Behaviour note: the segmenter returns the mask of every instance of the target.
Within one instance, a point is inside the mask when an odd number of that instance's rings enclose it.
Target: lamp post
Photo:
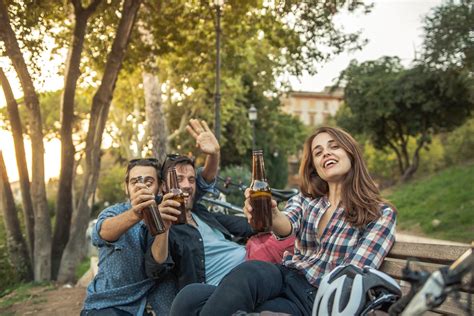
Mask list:
[[[216,55],[216,66],[215,99],[215,125],[214,123],[215,129],[215,135],[218,141],[220,141],[221,130],[220,113],[220,104],[221,100],[220,87],[220,68],[221,64],[220,59],[220,40],[221,28],[220,24],[221,16],[221,8],[224,3],[224,0],[214,0],[214,3],[216,11]]]
[[[252,104],[248,112],[248,118],[252,125],[252,150],[255,150],[256,148],[255,126],[255,123],[257,119],[257,110],[253,104]]]

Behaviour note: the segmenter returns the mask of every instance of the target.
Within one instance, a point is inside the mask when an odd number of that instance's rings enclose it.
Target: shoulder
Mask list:
[[[397,214],[397,213],[396,209],[392,206],[388,204],[381,204],[380,206],[380,210],[379,210],[381,217],[383,217],[396,218]]]

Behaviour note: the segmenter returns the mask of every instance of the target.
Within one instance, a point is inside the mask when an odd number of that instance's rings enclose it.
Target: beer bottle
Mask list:
[[[254,150],[252,160],[252,181],[250,187],[250,204],[252,208],[252,218],[250,223],[253,229],[258,232],[265,232],[270,231],[272,224],[271,195],[271,190],[266,178],[265,174],[263,154],[263,150]]]
[[[168,188],[169,192],[173,193],[174,195],[171,199],[180,203],[180,205],[178,209],[180,212],[180,216],[179,214],[177,221],[173,224],[186,224],[187,222],[186,216],[185,201],[185,197],[184,192],[180,189],[177,175],[176,168],[172,167],[169,172],[168,175]]]
[[[143,219],[151,235],[154,236],[161,234],[165,232],[165,227],[163,221],[155,203],[153,203],[147,208],[143,210]],[[137,177],[137,182],[140,183],[145,183],[143,178],[144,177],[141,176]]]

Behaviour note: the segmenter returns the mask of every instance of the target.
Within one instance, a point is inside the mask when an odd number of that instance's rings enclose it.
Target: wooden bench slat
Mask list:
[[[420,259],[422,261],[444,264],[445,265],[449,264],[462,255],[470,247],[446,245],[428,244],[418,243],[396,242],[387,257],[393,258],[406,259],[411,257]]]

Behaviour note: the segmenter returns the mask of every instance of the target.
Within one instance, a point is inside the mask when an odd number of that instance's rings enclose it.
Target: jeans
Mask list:
[[[280,312],[295,315],[310,315],[313,303],[317,289],[310,284],[303,275],[296,270],[287,268],[283,266],[261,261],[247,261],[233,269],[221,282],[217,287],[204,284],[191,284],[181,290],[173,302],[170,315],[175,316],[190,315],[213,316],[220,315],[224,316],[231,315],[237,311],[250,312],[260,312],[265,311]]]

